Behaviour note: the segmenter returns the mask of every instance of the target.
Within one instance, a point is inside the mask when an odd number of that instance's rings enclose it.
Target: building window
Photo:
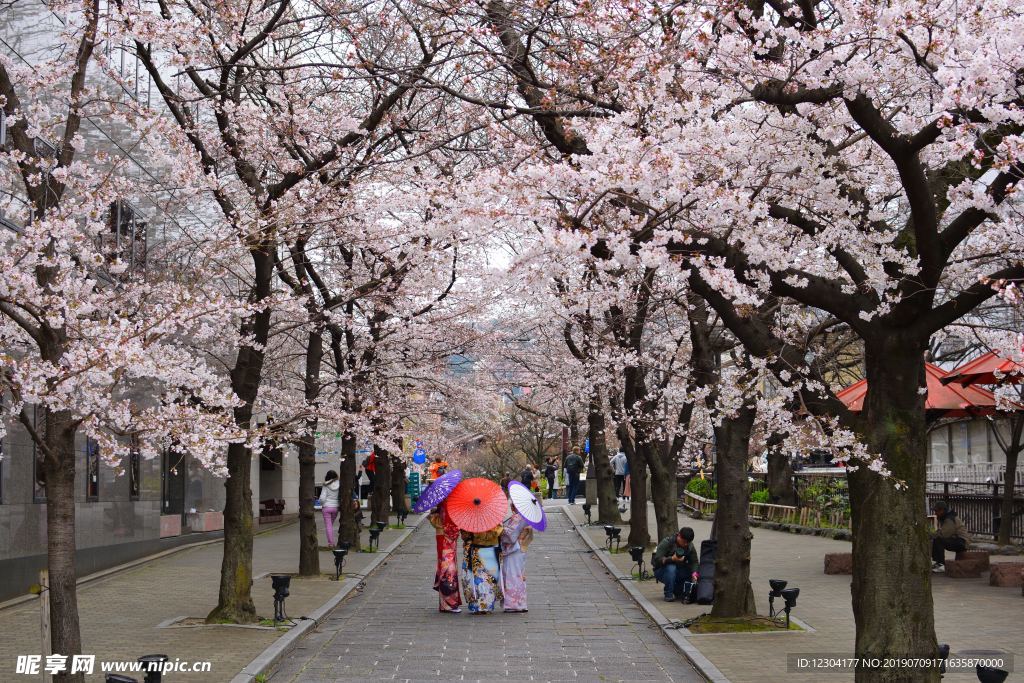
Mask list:
[[[98,500],[99,488],[99,459],[100,451],[98,442],[94,439],[87,437],[85,450],[86,456],[86,501],[94,501]]]
[[[128,471],[129,481],[129,490],[130,500],[136,501],[140,499],[141,479],[141,468],[140,455],[137,440],[133,438],[133,443],[129,455]]]
[[[140,217],[134,207],[127,202],[119,201],[111,205],[109,220],[110,235],[107,239],[108,243],[103,245],[111,260],[118,259],[129,266],[129,272],[145,269],[146,251],[147,223]]]
[[[40,465],[41,451],[33,438],[32,443],[33,479],[33,502],[38,503],[45,503],[46,499],[45,476]],[[42,435],[45,430],[45,413],[39,407],[34,405],[32,415],[33,428],[37,435]]]

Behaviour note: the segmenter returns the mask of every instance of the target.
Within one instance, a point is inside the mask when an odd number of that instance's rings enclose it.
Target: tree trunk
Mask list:
[[[1000,525],[996,540],[999,544],[1006,545],[1010,543],[1010,535],[1012,530],[1013,520],[1016,470],[1022,445],[1022,435],[1024,435],[1024,415],[1016,414],[1010,418],[1010,431],[1009,440],[1005,441],[1004,451],[1006,464],[1003,492],[1000,509]]]
[[[408,508],[405,501],[406,495],[406,466],[404,460],[396,456],[391,458],[391,504],[392,510],[396,513],[409,512]]]
[[[926,344],[894,333],[865,344],[866,376],[869,388],[865,403],[866,416],[861,425],[862,437],[871,452],[881,454],[887,468],[892,472],[893,480],[885,480],[864,465],[848,475],[852,512],[853,550],[852,602],[856,626],[856,656],[861,657],[936,657],[937,649],[933,617],[928,526],[925,507],[926,451],[926,430],[923,394],[918,390],[925,387],[923,359]],[[938,670],[885,668],[857,671],[857,682],[939,681]],[[905,483],[897,489],[896,481]]]
[[[356,519],[358,497],[353,501],[352,495],[356,485],[356,435],[347,431],[343,433],[341,459],[339,471],[340,486],[339,495],[339,524],[338,541],[351,543],[353,551],[360,547],[359,535],[361,531]]]
[[[371,525],[380,522],[388,523],[390,510],[389,500],[391,492],[390,454],[379,445],[374,445],[374,450],[376,454],[376,470],[373,491],[370,502],[371,514]]]
[[[715,560],[713,616],[730,618],[756,614],[753,591],[749,580],[752,535],[750,531],[748,518],[749,486],[747,474],[748,449],[756,411],[752,405],[745,404],[735,414],[723,418],[720,426],[716,427],[717,457],[718,501],[715,522],[718,542]]]
[[[71,656],[81,654],[81,640],[77,598],[77,576],[75,560],[76,545],[75,524],[75,430],[70,413],[45,410],[45,426],[42,437],[54,457],[45,457],[42,462],[46,486],[47,544],[49,583],[49,613],[51,633],[51,649],[53,653],[67,656],[70,663]],[[64,673],[53,676],[53,680],[62,683],[82,683],[85,675]]]
[[[769,493],[769,499],[772,504],[795,506],[797,502],[793,470],[789,456],[781,448],[781,443],[773,443],[773,439],[769,439],[767,454],[767,467],[766,482]]]
[[[299,575],[304,576],[316,576],[320,574],[318,540],[314,504],[315,491],[316,435],[318,420],[315,412],[306,422],[306,435],[302,437],[298,443],[299,483]],[[311,405],[320,397],[320,373],[323,355],[323,329],[315,329],[309,333],[307,341],[306,365],[304,381],[306,405]]]
[[[320,573],[319,560],[319,547],[314,505],[315,493],[315,468],[316,460],[315,431],[300,440],[298,447],[299,479],[298,493],[299,499],[299,534],[300,538],[299,559],[299,574],[303,576],[316,576]]]
[[[251,595],[253,534],[252,495],[250,484],[252,451],[243,443],[235,443],[228,446],[223,548],[218,605],[207,615],[207,622],[251,623],[257,620]],[[272,245],[263,245],[250,251],[254,266],[254,287],[250,298],[252,303],[263,306],[241,323],[240,332],[243,339],[251,339],[251,345],[240,346],[230,375],[232,388],[243,404],[234,409],[234,420],[237,426],[246,432],[250,430],[254,403],[258,395],[270,327],[271,307],[266,304],[272,293],[273,264]]]
[[[630,531],[628,539],[628,545],[646,547],[651,545],[651,541],[648,524],[647,495],[646,491],[648,454],[652,445],[648,443],[637,443],[632,457],[627,453],[630,476]]]
[[[675,459],[671,454],[668,444],[657,444],[651,448],[651,459],[649,463],[651,474],[651,496],[655,514],[658,540],[673,535],[678,531],[677,503],[678,499],[675,465]]]
[[[621,524],[621,517],[618,511],[613,476],[608,457],[606,441],[606,421],[600,389],[595,387],[588,403],[588,430],[591,454],[594,463],[596,482],[596,500],[598,508],[598,521],[603,524]]]
[[[1015,474],[1021,448],[1018,440],[1018,447],[1009,449],[1006,453],[1006,467],[1000,513],[1001,519],[997,542],[1003,545],[1010,544],[1010,536],[1013,524],[1015,485]]]

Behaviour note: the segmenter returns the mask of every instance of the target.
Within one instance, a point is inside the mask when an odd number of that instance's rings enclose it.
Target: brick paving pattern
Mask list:
[[[212,661],[211,673],[167,673],[165,683],[225,683],[282,634],[274,630],[212,625],[192,628],[156,628],[160,623],[178,616],[204,617],[216,604],[222,548],[221,542],[184,550],[79,586],[79,606],[84,653],[96,655],[97,661],[132,661],[144,654],[160,653],[182,661]],[[14,673],[18,654],[40,654],[39,608],[34,601],[0,611],[0,682],[44,680]],[[297,571],[298,524],[289,524],[254,538],[254,573]],[[326,579],[293,579],[286,605],[287,614],[295,619],[317,608],[337,592],[339,584]],[[269,576],[254,580],[253,595],[258,615],[273,616],[273,593]],[[346,574],[357,573],[377,556],[369,553],[352,553],[345,563]],[[320,552],[321,572],[334,572],[331,553]],[[403,532],[386,529],[380,540],[384,549]],[[104,680],[98,671],[86,680],[93,683]],[[365,530],[361,541],[368,542]],[[321,529],[321,543],[326,543]]]
[[[561,512],[550,513],[548,531],[536,535],[528,555],[529,614],[440,614],[432,586],[435,552],[433,530],[424,524],[371,579],[363,591],[346,600],[317,630],[302,640],[269,677],[270,683],[385,680],[426,681],[498,680],[544,681],[701,681],[690,664],[592,556]]]
[[[847,683],[854,680],[852,673],[787,673],[787,653],[813,653],[836,656],[853,656],[855,628],[851,605],[850,576],[823,574],[823,560],[825,553],[852,552],[850,542],[757,528],[753,528],[751,578],[758,612],[767,614],[768,578],[784,579],[801,590],[794,614],[816,631],[809,633],[727,634],[689,636],[689,640],[734,683],[757,683],[784,680],[788,683]],[[936,631],[939,642],[950,643],[954,653],[969,650],[1012,652],[1017,662],[1024,662],[1024,628],[1020,627],[1024,599],[1019,588],[989,587],[987,572],[977,579],[954,579],[941,575],[933,576]],[[710,611],[710,606],[662,602],[662,586],[651,580],[639,583],[642,591],[668,619],[682,620]],[[679,514],[680,525],[694,528],[697,544],[710,536],[711,522]],[[978,683],[974,673],[947,673],[943,683]],[[627,552],[612,556],[622,575],[628,575],[632,564]],[[606,535],[601,525],[587,530],[598,545],[604,545]],[[579,506],[570,511],[577,523],[585,521]],[[992,563],[1021,560],[1017,557],[992,556]],[[649,514],[651,539],[655,536],[653,508]],[[628,524],[623,524],[622,539],[628,536]],[[646,552],[644,561],[649,563],[650,551]]]

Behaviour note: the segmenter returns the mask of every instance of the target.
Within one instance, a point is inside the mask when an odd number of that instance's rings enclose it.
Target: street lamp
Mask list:
[[[787,586],[787,580],[769,579],[770,590],[768,598],[770,610],[769,618],[774,618],[775,614],[774,607],[774,598],[782,598],[782,590]]]
[[[340,580],[340,577],[343,572],[343,567],[344,559],[347,554],[348,550],[347,548],[338,548],[331,551],[333,552],[336,569],[335,581]]]
[[[290,575],[271,575],[272,586],[274,590],[274,623],[285,621],[286,617],[284,607],[285,600],[289,595],[290,579]]]

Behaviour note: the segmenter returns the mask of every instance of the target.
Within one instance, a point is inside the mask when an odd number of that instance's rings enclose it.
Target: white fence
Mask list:
[[[974,463],[972,464],[935,464],[927,466],[927,480],[932,481],[943,481],[967,483],[1003,483],[1006,473],[1005,464],[997,463]],[[1024,468],[1017,468],[1014,473],[1015,487],[1024,487]]]

